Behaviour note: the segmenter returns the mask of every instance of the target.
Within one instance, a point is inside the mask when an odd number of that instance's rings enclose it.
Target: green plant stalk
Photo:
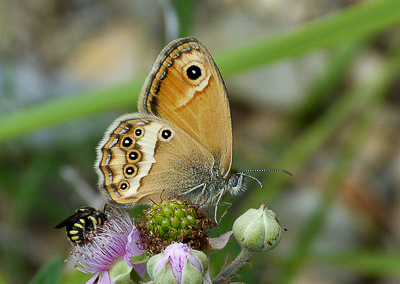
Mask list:
[[[126,105],[131,106],[134,110],[136,107],[136,102],[141,89],[143,78],[131,82],[112,87],[59,98],[23,109],[14,111],[5,115],[0,118],[0,142],[40,129],[72,120],[100,113],[107,110]]]
[[[400,0],[393,1],[371,1],[357,5],[306,24],[300,27],[267,39],[248,43],[240,47],[230,49],[214,57],[224,77],[228,77],[250,69],[268,64],[282,59],[299,55],[312,50],[340,45],[350,40],[375,34],[400,22]],[[0,142],[38,130],[53,125],[95,114],[126,104],[132,105],[132,110],[136,109],[134,102],[138,97],[144,78],[140,77],[130,82],[108,88],[81,93],[32,106],[3,115],[0,119]]]
[[[223,76],[226,77],[240,73],[252,68],[263,66],[283,59],[300,55],[310,51],[324,48],[341,47],[343,43],[356,41],[361,38],[369,37],[394,25],[400,23],[400,0],[386,1],[370,1],[355,5],[335,13],[330,14],[283,33],[228,50],[223,53],[216,55],[215,59]]]
[[[62,269],[64,262],[62,258],[58,257],[56,257],[51,260],[44,265],[36,274],[34,278],[30,281],[30,284],[36,284],[59,283]]]
[[[192,0],[173,0],[172,3],[175,8],[177,14],[179,25],[179,37],[190,37],[190,31],[193,30],[192,28],[195,21],[196,1]]]
[[[221,283],[221,279],[228,279],[238,271],[243,265],[244,264],[250,260],[250,256],[252,255],[252,252],[247,249],[248,248],[242,247],[240,252],[238,256],[225,268],[221,270],[221,271],[215,278],[211,283],[216,284]]]

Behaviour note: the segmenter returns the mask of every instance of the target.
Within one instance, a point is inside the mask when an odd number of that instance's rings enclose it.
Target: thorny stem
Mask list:
[[[248,262],[249,259],[252,252],[247,249],[248,248],[242,247],[241,251],[234,261],[227,267],[220,272],[213,281],[212,283],[214,284],[218,284],[221,279],[224,278],[228,279],[231,276],[245,263]]]

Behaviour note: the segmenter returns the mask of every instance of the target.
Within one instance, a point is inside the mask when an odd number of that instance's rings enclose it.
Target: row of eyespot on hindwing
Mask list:
[[[121,154],[111,154],[113,153],[117,153],[112,150],[113,148],[117,152],[121,150],[124,154],[125,159],[123,163],[122,173],[124,178],[121,179],[118,184],[118,189],[122,191],[128,190],[130,186],[128,180],[134,178],[137,174],[139,170],[138,163],[143,159],[141,151],[142,147],[138,141],[145,136],[145,128],[141,125],[146,125],[152,123],[149,121],[141,121],[139,125],[137,123],[133,124],[128,122],[121,123],[104,147],[103,150],[103,159],[100,167],[106,179],[106,184],[112,185],[114,177],[119,175],[112,170],[113,165],[121,164],[121,161],[117,161],[116,156]],[[158,131],[157,139],[164,142],[169,142],[173,135],[173,131],[167,127],[163,127]]]
[[[54,228],[58,229],[66,227],[67,235],[70,241],[78,244],[86,241],[88,235],[92,234],[92,232],[104,224],[107,219],[105,212],[99,211],[92,207],[86,206],[82,206],[76,210],[76,213],[70,216],[63,221]]]

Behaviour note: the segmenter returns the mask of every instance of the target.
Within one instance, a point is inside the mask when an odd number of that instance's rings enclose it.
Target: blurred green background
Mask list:
[[[400,16],[400,1],[299,0],[197,1],[162,0],[158,1],[31,0],[3,1],[0,7],[0,283],[56,283],[84,283],[90,276],[78,272],[62,261],[68,257],[69,243],[63,230],[53,230],[54,226],[83,204],[102,208],[103,200],[97,190],[97,178],[94,168],[95,148],[111,122],[121,114],[136,111],[136,102],[144,79],[161,49],[172,39],[185,36],[197,37],[211,52],[225,79],[231,103],[234,133],[234,166],[238,169],[285,169],[293,172],[293,177],[278,173],[254,174],[264,182],[263,190],[250,179],[247,192],[240,198],[225,198],[233,205],[223,221],[221,232],[229,231],[235,219],[249,208],[258,208],[263,202],[279,216],[282,226],[287,228],[278,247],[270,252],[253,254],[250,265],[245,265],[235,280],[252,283],[400,283],[400,277]],[[239,246],[233,238],[227,248],[211,256],[212,276],[217,274],[228,253],[234,258],[239,251]],[[144,208],[136,208],[134,215]]]

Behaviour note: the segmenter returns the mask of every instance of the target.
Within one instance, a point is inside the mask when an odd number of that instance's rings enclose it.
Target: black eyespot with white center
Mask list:
[[[191,65],[186,71],[187,76],[192,80],[196,80],[201,77],[202,73],[201,68],[195,65]]]
[[[161,134],[162,138],[167,139],[171,137],[172,135],[172,134],[171,130],[167,129],[165,130],[163,130]]]
[[[130,147],[133,143],[133,139],[129,137],[125,137],[122,141],[122,146],[128,148],[126,147]]]
[[[128,160],[132,161],[130,162],[135,162],[140,160],[141,156],[140,152],[138,150],[134,150],[129,152],[128,152],[127,156]]]
[[[119,189],[124,191],[128,189],[129,189],[129,183],[125,181],[122,181],[119,185]]]
[[[138,128],[136,129],[135,129],[134,133],[135,137],[139,138],[143,136],[144,134],[144,130],[142,128]]]
[[[171,140],[174,135],[174,134],[173,130],[168,127],[164,127],[159,131],[158,135],[158,139],[162,141],[167,142]]]
[[[125,171],[127,175],[133,175],[135,173],[135,169],[132,167],[127,167]]]
[[[129,179],[135,177],[137,174],[138,169],[136,165],[134,164],[126,164],[123,169],[123,173],[125,177]]]

